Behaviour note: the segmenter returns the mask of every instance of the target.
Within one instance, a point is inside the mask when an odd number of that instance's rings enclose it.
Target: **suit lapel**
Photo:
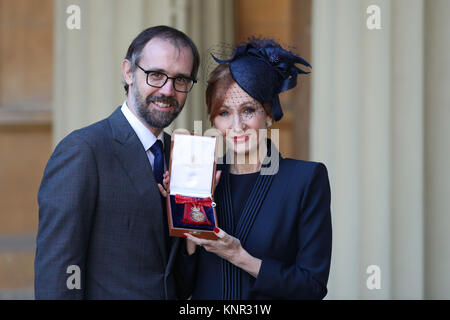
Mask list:
[[[142,198],[145,204],[152,214],[152,222],[151,226],[154,230],[155,237],[158,243],[164,261],[167,261],[167,243],[168,239],[164,236],[165,232],[164,227],[163,213],[160,193],[155,180],[152,169],[145,151],[142,144],[123,114],[119,107],[109,118],[112,130],[113,140],[113,150],[116,156],[124,168],[138,193]]]

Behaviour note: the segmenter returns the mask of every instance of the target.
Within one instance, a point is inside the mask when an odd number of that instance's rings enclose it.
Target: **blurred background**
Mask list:
[[[285,157],[324,162],[328,168],[332,192],[333,252],[327,299],[450,299],[450,74],[450,0],[106,0],[0,0],[0,299],[33,299],[35,238],[38,220],[37,193],[45,166],[55,145],[71,131],[104,118],[125,100],[122,84],[121,62],[130,43],[139,32],[150,26],[165,24],[182,30],[194,39],[205,62],[212,47],[238,44],[250,36],[272,37],[312,63],[310,76],[300,76],[297,88],[281,95],[285,116],[275,127],[280,129],[280,150]],[[209,127],[205,111],[204,94],[207,69],[204,64],[199,76],[200,80],[191,93],[183,111],[168,131],[178,128],[193,129],[194,121],[202,120],[203,131]],[[368,28],[375,22],[379,24],[379,29]],[[367,9],[374,4],[379,12]]]

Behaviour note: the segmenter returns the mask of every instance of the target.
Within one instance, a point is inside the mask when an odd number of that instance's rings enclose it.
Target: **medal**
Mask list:
[[[206,219],[206,215],[202,212],[200,210],[200,208],[199,208],[194,205],[191,209],[190,216],[192,219],[193,220],[197,222],[204,222]]]
[[[205,212],[204,207],[212,207],[216,205],[211,201],[211,198],[203,198],[185,197],[180,195],[176,195],[175,200],[177,204],[184,204],[184,213],[183,218],[181,221],[182,223],[196,225],[212,225],[207,216]]]

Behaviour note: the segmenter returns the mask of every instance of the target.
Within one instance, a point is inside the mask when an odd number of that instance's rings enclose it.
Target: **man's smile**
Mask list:
[[[157,101],[153,101],[149,103],[153,104],[153,105],[159,110],[164,112],[172,110],[174,106],[172,106],[174,105],[169,103]]]

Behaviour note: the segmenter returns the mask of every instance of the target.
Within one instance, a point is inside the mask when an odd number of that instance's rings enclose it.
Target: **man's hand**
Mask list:
[[[163,183],[164,187],[160,184],[158,184],[158,187],[163,197],[168,197],[166,196],[170,193],[169,186],[169,182],[170,180],[169,173],[167,170],[163,175]]]

